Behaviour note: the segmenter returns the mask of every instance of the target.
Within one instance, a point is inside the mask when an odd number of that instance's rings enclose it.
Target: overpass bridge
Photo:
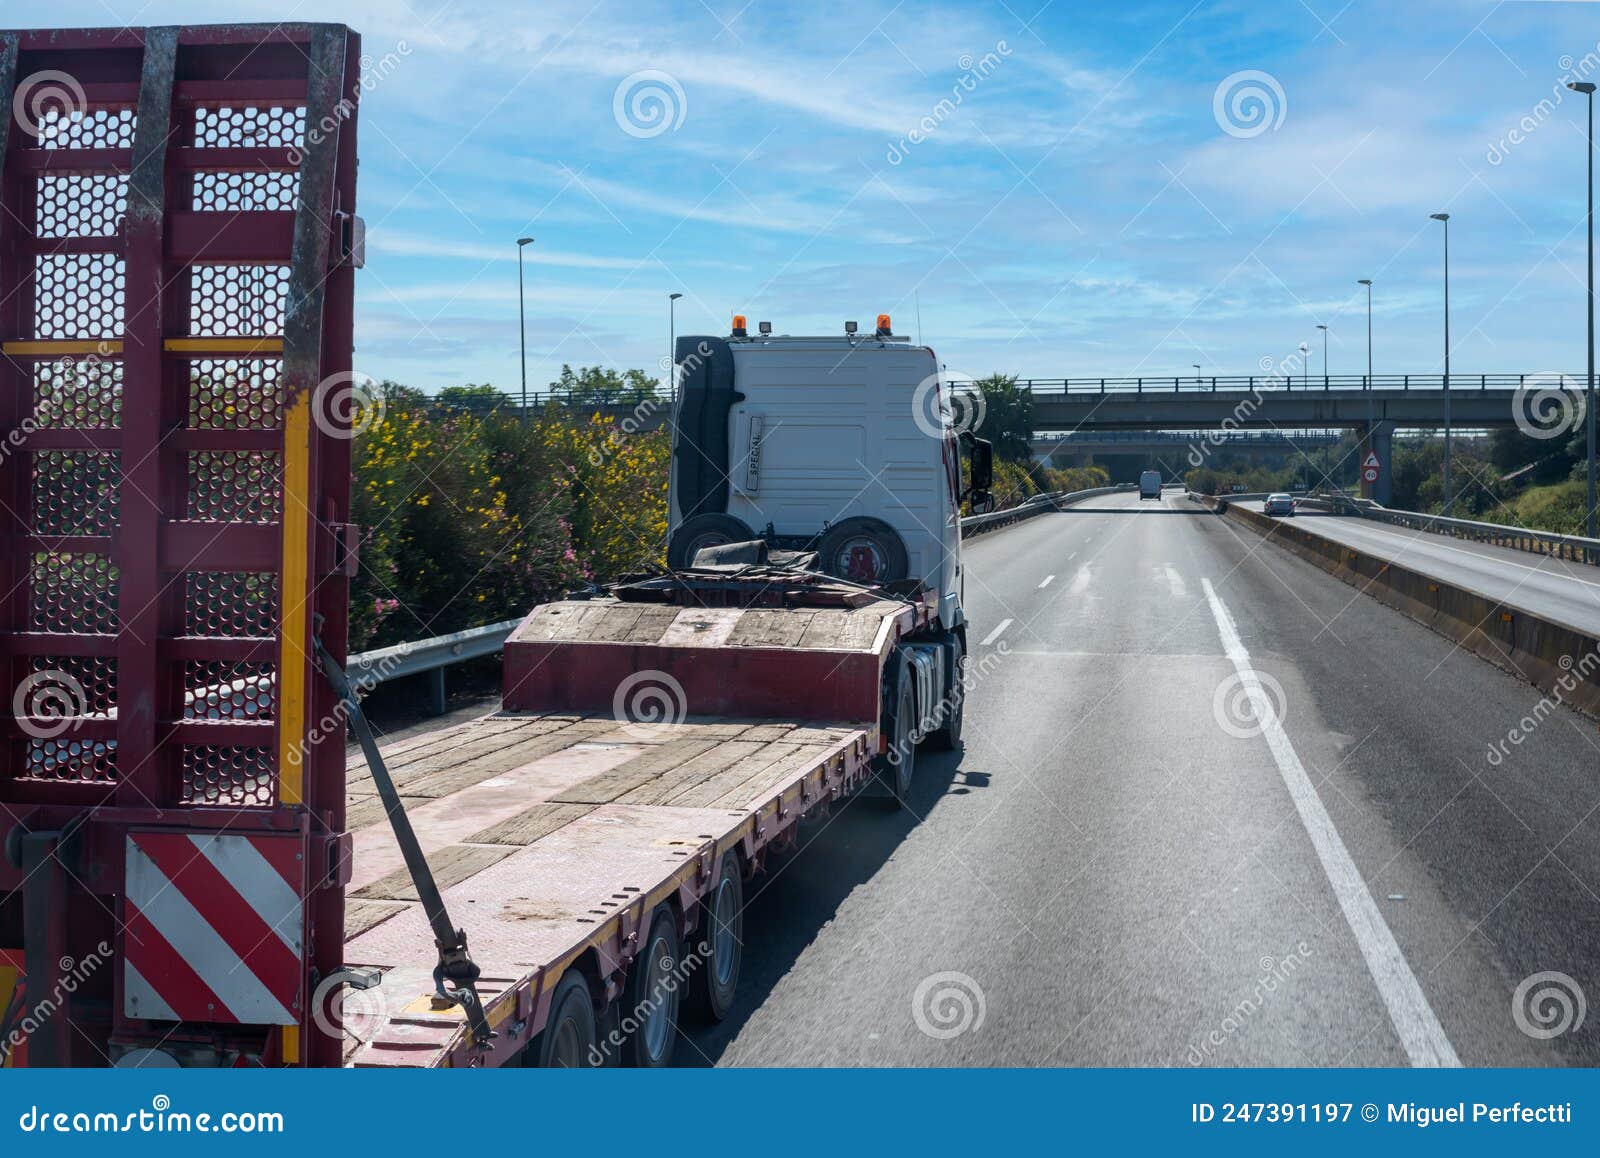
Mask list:
[[[1329,446],[1338,443],[1340,431],[1329,429],[1299,431],[1269,429],[1257,430],[1197,429],[1191,430],[1088,430],[1036,433],[1031,444],[1034,460],[1049,463],[1057,454],[1114,453],[1138,454],[1183,451],[1192,446],[1206,445],[1230,451],[1284,452],[1300,448]]]

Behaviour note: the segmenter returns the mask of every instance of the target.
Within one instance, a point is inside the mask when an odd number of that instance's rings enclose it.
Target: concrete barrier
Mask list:
[[[1418,570],[1370,555],[1323,536],[1301,522],[1275,519],[1221,500],[1191,494],[1190,498],[1253,530],[1509,672],[1522,676],[1542,691],[1593,718],[1600,718],[1600,638]]]

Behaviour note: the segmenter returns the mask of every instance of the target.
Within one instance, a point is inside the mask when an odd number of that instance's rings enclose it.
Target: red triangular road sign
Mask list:
[[[1363,467],[1374,468],[1380,468],[1380,463],[1375,451],[1369,451],[1363,462]]]

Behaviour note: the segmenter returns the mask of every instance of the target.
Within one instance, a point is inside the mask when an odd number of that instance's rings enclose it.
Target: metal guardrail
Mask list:
[[[388,680],[424,673],[432,673],[432,706],[439,715],[446,709],[444,670],[449,665],[499,653],[505,641],[521,620],[513,619],[419,641],[408,642],[350,656],[346,663],[347,674],[355,686],[367,689]]]
[[[1280,372],[1259,375],[1102,377],[1098,378],[1018,379],[1017,385],[1035,395],[1090,393],[1154,393],[1276,390],[1306,392],[1353,391],[1438,391],[1444,389],[1445,377],[1439,374],[1318,375]],[[1549,372],[1496,372],[1449,375],[1449,386],[1452,391],[1512,390],[1528,386],[1546,390],[1566,382],[1575,390],[1588,381],[1586,374]]]
[[[1046,511],[1057,509],[1063,504],[1107,494],[1125,492],[1136,489],[1136,484],[1119,484],[1101,488],[1094,488],[1073,492],[1051,492],[1034,496],[1025,503],[1000,511],[966,517],[960,520],[963,537],[968,537],[1033,517]]]
[[[1363,505],[1352,504],[1349,513],[1391,524],[1583,563],[1600,564],[1600,540],[1513,526]]]

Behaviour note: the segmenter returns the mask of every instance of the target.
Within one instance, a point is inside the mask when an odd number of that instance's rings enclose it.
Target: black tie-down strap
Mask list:
[[[398,844],[432,930],[439,953],[439,961],[433,972],[437,999],[444,1003],[462,1006],[476,1045],[484,1048],[495,1035],[490,1028],[476,988],[481,969],[470,958],[465,930],[455,927],[446,912],[445,903],[392,780],[383,761],[370,726],[349,677],[320,640],[320,621],[312,639],[320,668],[342,702],[358,738]]]

